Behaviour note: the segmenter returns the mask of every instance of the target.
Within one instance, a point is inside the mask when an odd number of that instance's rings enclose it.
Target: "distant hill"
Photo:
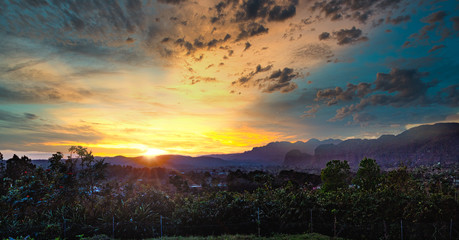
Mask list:
[[[321,168],[329,161],[334,159],[347,160],[352,168],[357,168],[360,161],[365,157],[372,158],[376,160],[381,167],[386,168],[396,167],[402,163],[409,167],[413,167],[421,165],[431,165],[439,163],[443,165],[459,164],[459,123],[440,123],[433,125],[424,125],[407,130],[398,135],[384,135],[376,139],[352,139],[344,141],[338,144],[326,144],[318,146],[315,150],[313,156],[301,154],[303,152],[291,152],[284,157],[284,164],[305,167],[316,167]]]
[[[376,139],[352,139],[344,141],[336,139],[330,139],[322,141],[312,139],[306,142],[299,141],[294,143],[286,142],[273,142],[261,147],[256,147],[249,151],[233,154],[219,154],[195,157],[176,155],[163,155],[155,158],[143,157],[130,157],[118,156],[105,158],[107,163],[118,165],[123,165],[135,167],[161,167],[179,169],[213,168],[234,166],[239,167],[277,165],[291,166],[303,168],[323,168],[327,162],[334,159],[347,160],[355,170],[363,157],[374,158],[382,168],[388,168],[397,167],[402,163],[410,167],[422,165],[431,165],[439,163],[443,165],[459,164],[459,123],[439,123],[434,125],[424,125],[407,130],[397,135],[384,135]],[[33,160],[38,165],[47,166],[47,160]]]
[[[332,144],[332,145],[340,143],[343,140],[333,139],[329,139],[321,141],[316,139],[311,139],[306,142],[299,141],[294,143],[286,142],[273,142],[261,147],[256,147],[249,151],[243,153],[229,154],[223,154],[207,155],[209,156],[224,159],[222,160],[232,161],[255,162],[260,164],[273,165],[282,165],[284,160],[285,155],[290,151],[295,149],[308,154],[314,154],[314,150],[319,146],[323,144]]]
[[[125,157],[121,156],[111,157],[106,157],[105,162],[115,165],[122,165],[136,167],[162,167],[174,169],[191,169],[210,168],[214,168],[236,166],[234,167],[254,166],[254,163],[236,162],[226,161],[222,159],[213,157],[203,156],[199,157],[195,157],[179,155],[161,155],[156,157],[146,157],[142,156],[136,157]]]

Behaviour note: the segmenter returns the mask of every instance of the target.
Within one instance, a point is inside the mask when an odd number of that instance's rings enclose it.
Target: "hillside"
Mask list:
[[[430,165],[439,163],[443,165],[457,164],[459,161],[459,155],[457,151],[459,148],[459,123],[439,123],[434,125],[424,125],[407,130],[398,135],[384,135],[376,139],[353,139],[347,140],[335,145],[331,144],[326,144],[319,146],[315,149],[314,156],[301,155],[303,152],[287,155],[284,160],[284,164],[305,167],[323,167],[329,161],[334,159],[347,160],[353,168],[357,167],[361,159],[366,157],[375,159],[384,168],[396,167],[402,163],[410,167],[422,165]]]
[[[252,150],[241,153],[231,154],[223,154],[209,155],[209,156],[223,159],[229,161],[255,162],[260,164],[273,165],[281,165],[287,152],[295,149],[308,154],[314,154],[314,150],[319,146],[325,144],[337,144],[341,142],[341,140],[335,139],[329,139],[322,141],[315,139],[311,139],[306,142],[298,141],[294,143],[286,142],[273,142],[261,147],[254,147]]]

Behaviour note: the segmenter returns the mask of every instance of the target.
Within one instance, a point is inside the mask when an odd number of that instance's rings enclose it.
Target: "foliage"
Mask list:
[[[323,191],[334,191],[343,188],[347,187],[350,181],[350,167],[347,161],[333,160],[326,164],[326,166],[321,172],[321,177],[323,184]]]
[[[166,235],[198,235],[245,234],[249,235],[214,237],[209,239],[320,239],[324,236],[306,235],[270,235],[275,234],[299,234],[312,231],[324,234],[359,239],[399,238],[400,234],[400,219],[406,224],[417,224],[415,230],[405,232],[414,239],[427,239],[449,230],[449,222],[459,223],[459,204],[454,197],[455,189],[451,180],[458,177],[456,172],[442,172],[438,169],[423,169],[412,172],[404,166],[382,174],[374,159],[363,159],[353,181],[358,187],[349,187],[350,173],[348,162],[334,160],[320,173],[323,180],[322,191],[310,186],[311,182],[316,181],[319,177],[287,171],[276,174],[260,171],[245,172],[239,171],[230,172],[226,178],[229,188],[235,191],[223,191],[209,186],[201,191],[191,192],[187,183],[203,183],[212,178],[210,173],[183,174],[175,172],[169,175],[164,170],[120,168],[114,168],[121,173],[132,172],[144,177],[149,174],[159,174],[163,180],[176,185],[173,196],[158,190],[161,182],[147,183],[136,181],[140,176],[125,182],[117,178],[105,179],[107,169],[104,161],[97,161],[87,149],[73,146],[70,150],[74,156],[66,158],[62,153],[56,153],[49,160],[49,169],[31,167],[27,158],[13,157],[1,177],[4,190],[0,196],[0,238],[27,236],[40,239],[62,237],[71,238],[114,235],[118,238],[146,238],[160,236],[161,224]],[[263,236],[254,238],[258,228]]]
[[[381,179],[381,173],[379,165],[377,164],[375,160],[366,157],[360,162],[359,167],[356,176],[353,180],[353,183],[365,190],[367,190],[374,191],[380,183]]]

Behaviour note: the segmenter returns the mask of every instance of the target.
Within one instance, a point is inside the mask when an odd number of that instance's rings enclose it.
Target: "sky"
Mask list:
[[[397,134],[413,126],[438,122],[459,122],[459,5],[457,1],[353,0],[219,0],[159,0],[143,1],[77,0],[71,1],[49,0],[0,1],[0,150],[6,158],[16,153],[44,159],[52,152],[66,152],[70,146],[80,145],[89,148],[97,156],[179,154],[195,156],[204,154],[241,152],[275,141],[306,141],[312,138],[325,139],[376,138],[384,134]]]

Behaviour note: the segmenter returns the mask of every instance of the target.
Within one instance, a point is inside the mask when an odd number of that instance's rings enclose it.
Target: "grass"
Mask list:
[[[254,235],[226,235],[218,236],[198,237],[163,237],[163,240],[329,240],[333,238],[328,236],[327,236],[316,233],[309,234],[287,235],[276,235],[269,237],[258,237]],[[334,238],[337,240],[345,240],[342,238]]]

